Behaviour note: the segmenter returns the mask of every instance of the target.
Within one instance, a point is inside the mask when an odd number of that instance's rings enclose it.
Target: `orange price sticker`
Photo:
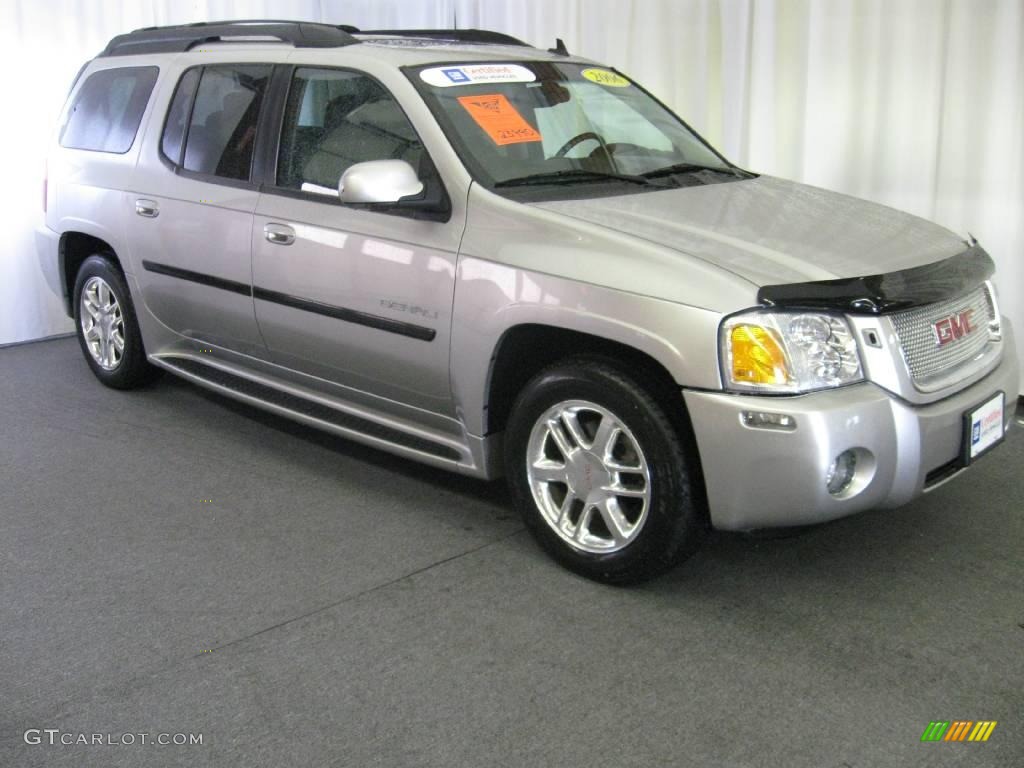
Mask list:
[[[459,97],[458,100],[474,120],[492,139],[498,145],[540,141],[542,137],[521,115],[502,93],[484,95]]]

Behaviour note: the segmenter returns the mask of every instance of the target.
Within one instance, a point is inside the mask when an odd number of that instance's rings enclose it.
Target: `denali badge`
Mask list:
[[[972,332],[971,317],[973,313],[973,309],[966,309],[952,315],[939,319],[932,324],[936,339],[937,346],[941,346],[961,338]]]

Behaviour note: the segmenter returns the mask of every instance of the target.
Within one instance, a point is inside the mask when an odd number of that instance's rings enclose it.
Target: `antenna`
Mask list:
[[[558,55],[565,56],[571,56],[564,42],[561,38],[556,38],[556,46],[547,50],[550,52]]]

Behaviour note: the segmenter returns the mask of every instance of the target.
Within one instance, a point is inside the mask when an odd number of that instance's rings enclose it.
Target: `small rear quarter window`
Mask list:
[[[60,145],[66,148],[116,153],[125,153],[131,148],[159,72],[158,67],[125,67],[100,70],[90,75],[76,93],[60,135]]]

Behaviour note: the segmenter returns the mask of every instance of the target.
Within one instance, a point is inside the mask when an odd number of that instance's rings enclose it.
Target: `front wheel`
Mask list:
[[[701,495],[699,466],[684,419],[671,419],[651,393],[612,362],[594,358],[577,358],[545,369],[526,385],[513,407],[506,439],[506,470],[512,491],[526,524],[541,545],[558,561],[579,574],[602,582],[623,584],[644,581],[670,568],[697,549],[708,523]]]

